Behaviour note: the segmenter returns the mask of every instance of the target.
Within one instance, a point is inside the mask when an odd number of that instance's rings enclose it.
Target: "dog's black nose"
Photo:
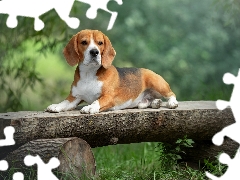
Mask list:
[[[90,49],[90,54],[94,57],[96,57],[99,53],[100,52],[96,49],[92,49],[91,51]]]

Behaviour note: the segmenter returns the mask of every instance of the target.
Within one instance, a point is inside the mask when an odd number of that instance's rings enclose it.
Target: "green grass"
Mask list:
[[[182,153],[186,153],[181,149],[186,148],[191,148],[194,143],[190,138],[189,140],[186,136],[181,139],[178,139],[174,145],[170,145],[165,143],[148,143],[150,142],[143,143],[124,145],[120,145],[110,146],[98,148],[93,149],[95,156],[97,164],[97,176],[93,179],[100,180],[145,180],[180,180],[202,180],[207,179],[204,171],[208,171],[213,174],[219,176],[223,174],[226,170],[227,166],[220,164],[218,160],[212,162],[205,160],[205,164],[200,166],[195,164],[194,169],[189,166],[187,162],[182,161],[181,156]]]
[[[100,158],[96,157],[97,164],[99,165],[97,174],[99,174],[98,179],[105,180],[103,179],[115,180],[113,179],[124,180],[156,180],[160,179],[165,180],[179,180],[177,179],[186,180],[201,180],[206,179],[205,170],[199,167],[197,170],[190,167],[184,162],[178,163],[175,158],[177,154],[173,154],[168,152],[164,152],[159,149],[159,143],[139,143],[141,144],[122,145],[118,145],[115,147],[112,146],[107,148],[120,149],[122,151],[121,155],[117,155],[118,157],[117,161],[113,160],[109,167],[109,161],[102,160],[100,153]],[[112,154],[108,159],[115,159],[116,154]],[[109,153],[109,150],[101,149],[101,151],[107,154]],[[138,148],[138,152],[134,151]]]
[[[171,159],[165,159],[165,162],[161,161],[160,157],[166,156],[163,151],[159,151],[158,143],[138,143],[140,144],[120,145],[104,147],[93,149],[97,164],[97,171],[98,177],[95,179],[104,180],[141,180],[151,180],[164,179],[168,180],[181,179],[206,179],[204,171],[200,170],[195,170],[189,167],[184,163],[171,162]],[[171,166],[163,166],[167,164],[171,164]]]
[[[177,143],[173,146],[169,146],[165,144],[161,143],[148,143],[150,142],[143,143],[123,145],[119,145],[103,147],[93,149],[93,150],[97,164],[97,176],[93,179],[100,180],[203,180],[207,178],[204,171],[208,171],[213,174],[217,176],[221,176],[226,170],[226,166],[219,163],[218,159],[214,162],[210,162],[205,159],[205,164],[201,167],[195,164],[194,169],[188,166],[188,163],[184,162],[180,162],[181,159],[180,152],[182,152],[181,147],[187,147],[191,148],[191,142],[190,146],[186,145],[186,142],[190,142],[185,136],[181,141]]]
[[[152,143],[139,143],[141,144],[121,145],[111,146],[99,148],[94,149],[94,153],[96,160],[98,169],[99,179],[135,179],[138,177],[144,177],[148,176],[153,173],[156,165],[157,165],[154,161],[158,159],[155,157],[154,148]]]

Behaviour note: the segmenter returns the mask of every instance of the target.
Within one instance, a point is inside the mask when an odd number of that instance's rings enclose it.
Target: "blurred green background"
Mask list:
[[[149,68],[164,77],[169,82],[179,101],[196,100],[206,100],[229,99],[232,91],[232,86],[226,85],[222,82],[223,73],[230,72],[236,75],[240,66],[240,15],[239,11],[240,5],[239,1],[232,0],[154,0],[149,1],[139,0],[123,1],[123,5],[119,6],[115,1],[110,1],[107,6],[110,10],[118,12],[118,16],[112,30],[106,31],[110,18],[110,14],[99,9],[97,18],[93,20],[88,19],[85,14],[90,5],[75,1],[70,16],[79,18],[81,22],[78,29],[72,30],[60,19],[54,9],[39,17],[45,22],[45,27],[42,31],[36,32],[33,26],[34,22],[33,18],[18,17],[18,27],[10,30],[6,25],[7,15],[0,14],[0,112],[27,110],[43,110],[52,103],[58,103],[67,97],[72,82],[75,67],[70,67],[66,62],[62,54],[62,49],[74,34],[83,29],[98,29],[105,33],[110,39],[117,53],[113,64],[120,67],[131,66]]]

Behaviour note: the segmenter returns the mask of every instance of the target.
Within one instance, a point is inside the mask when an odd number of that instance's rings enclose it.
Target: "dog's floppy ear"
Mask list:
[[[81,56],[78,50],[78,34],[77,34],[73,36],[69,42],[65,47],[63,51],[63,53],[67,62],[70,66],[73,66],[79,63],[80,58],[81,59],[80,55]]]
[[[102,55],[102,66],[106,69],[111,66],[113,60],[116,54],[116,53],[108,37],[104,35],[104,49]]]

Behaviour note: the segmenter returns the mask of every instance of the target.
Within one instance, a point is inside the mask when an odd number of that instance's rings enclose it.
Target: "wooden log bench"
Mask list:
[[[144,142],[160,142],[175,143],[177,139],[182,138],[186,135],[195,142],[195,146],[188,150],[185,158],[192,161],[197,161],[205,159],[214,158],[219,152],[223,151],[233,156],[239,146],[236,142],[226,139],[223,145],[218,147],[211,143],[211,140],[214,135],[225,127],[235,122],[232,112],[230,108],[221,111],[216,108],[214,101],[187,101],[183,102],[179,102],[179,107],[176,109],[167,109],[164,105],[159,109],[129,109],[114,111],[104,112],[91,115],[89,114],[80,114],[78,109],[71,111],[56,113],[52,113],[41,111],[32,112],[26,111],[16,112],[0,113],[0,139],[4,139],[3,130],[6,126],[13,126],[15,129],[14,137],[16,144],[12,146],[0,147],[0,159],[20,160],[31,151],[31,153],[41,155],[39,149],[44,148],[41,151],[46,163],[51,157],[56,156],[60,157],[63,149],[70,159],[85,157],[81,161],[76,162],[75,166],[82,166],[82,163],[90,163],[91,173],[95,172],[94,158],[90,151],[86,151],[86,149],[110,145],[135,143]],[[60,170],[66,172],[71,168],[68,161],[66,161],[62,157]],[[87,148],[89,143],[91,148]],[[81,154],[79,151],[86,152]]]

